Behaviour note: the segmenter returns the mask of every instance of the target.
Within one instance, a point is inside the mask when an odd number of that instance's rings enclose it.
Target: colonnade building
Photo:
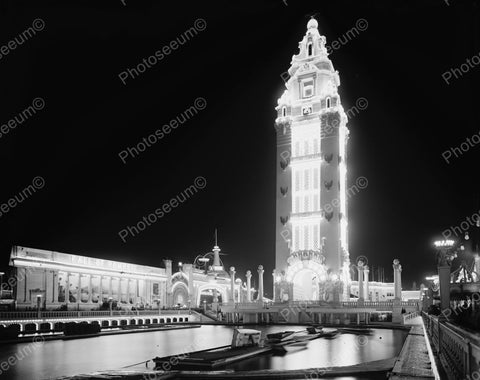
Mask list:
[[[91,310],[98,309],[102,304],[111,302],[120,308],[152,308],[177,306],[186,307],[199,307],[205,302],[220,302],[232,299],[239,301],[244,287],[241,281],[232,281],[232,277],[225,271],[219,257],[220,248],[216,245],[211,253],[205,254],[216,260],[213,266],[206,266],[207,261],[180,265],[177,272],[172,272],[172,260],[164,260],[164,268],[120,262],[32,248],[14,246],[11,252],[9,265],[13,267],[13,276],[5,282],[13,284],[13,297],[17,309],[37,308],[39,303],[45,309]]]

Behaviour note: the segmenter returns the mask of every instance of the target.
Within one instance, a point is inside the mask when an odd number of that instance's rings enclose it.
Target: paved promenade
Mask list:
[[[408,321],[407,325],[411,325],[412,327],[407,337],[401,352],[394,366],[389,378],[393,380],[397,380],[414,379],[418,380],[437,379],[435,372],[432,368],[431,358],[429,354],[429,347],[424,332],[422,318],[419,316]]]

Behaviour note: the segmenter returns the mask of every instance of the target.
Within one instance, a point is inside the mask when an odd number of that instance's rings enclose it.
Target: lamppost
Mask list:
[[[42,296],[41,294],[37,294],[36,296],[37,304],[37,315],[38,319],[41,319],[41,302]]]
[[[113,316],[113,298],[111,297],[108,298],[109,304],[110,316]]]
[[[449,310],[450,306],[450,282],[451,280],[450,269],[453,259],[457,257],[457,250],[455,247],[455,240],[444,239],[446,240],[440,240],[433,242],[437,252],[437,264],[439,280],[440,290],[440,299],[441,311]],[[463,246],[461,246],[459,250],[463,250]]]

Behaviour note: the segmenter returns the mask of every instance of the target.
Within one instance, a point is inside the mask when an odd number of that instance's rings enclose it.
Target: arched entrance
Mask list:
[[[172,291],[173,295],[173,305],[188,306],[189,295],[188,294],[188,289],[185,284],[181,282],[177,282],[173,287]]]
[[[319,300],[319,285],[320,279],[317,273],[310,269],[302,269],[297,272],[293,278],[293,300]]]
[[[227,302],[228,300],[226,292],[226,289],[220,286],[212,284],[206,284],[198,287],[197,300],[197,306],[200,307],[203,305],[203,301],[206,301],[206,304],[210,304],[213,303],[215,296],[216,292],[217,302],[221,303],[223,302]]]
[[[328,278],[326,266],[324,264],[326,259],[319,252],[310,250],[292,252],[288,259],[288,264],[286,272],[286,281],[292,285],[292,297],[294,301],[302,301],[319,300],[323,299],[322,286]]]

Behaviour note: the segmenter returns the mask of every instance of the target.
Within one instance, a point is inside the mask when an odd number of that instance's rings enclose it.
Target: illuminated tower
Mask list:
[[[276,289],[277,299],[332,299],[332,287],[339,289],[340,297],[346,298],[348,285],[350,281],[349,271],[347,206],[346,191],[346,147],[348,135],[347,118],[338,95],[339,76],[328,56],[325,37],[320,35],[317,21],[312,18],[307,25],[307,31],[299,45],[299,53],[292,57],[286,89],[278,101],[276,122],[277,138],[276,264]]]

